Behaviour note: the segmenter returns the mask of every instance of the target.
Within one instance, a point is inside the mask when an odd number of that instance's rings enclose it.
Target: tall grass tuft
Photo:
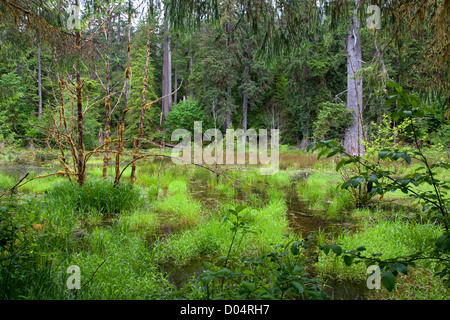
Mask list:
[[[381,221],[374,224],[366,222],[364,230],[356,234],[343,233],[331,242],[342,244],[346,250],[353,250],[360,246],[364,246],[367,250],[366,255],[383,253],[382,259],[387,259],[399,256],[405,256],[420,252],[429,252],[434,249],[434,242],[442,233],[442,228],[433,224],[424,224],[413,222],[406,222],[399,220],[394,221]],[[343,259],[339,258],[333,253],[326,255],[322,252],[319,257],[319,261],[317,264],[318,271],[322,274],[328,277],[335,277],[348,280],[361,281],[366,279],[366,266],[363,264],[355,264],[349,267],[345,266]],[[418,266],[422,264],[419,261]]]
[[[193,200],[190,196],[184,193],[176,193],[172,195],[164,198],[160,198],[156,200],[153,204],[153,209],[161,214],[161,215],[166,222],[172,225],[186,226],[192,226],[200,222],[202,218],[202,208],[201,204],[197,201]]]
[[[140,188],[132,186],[130,183],[124,182],[119,185],[115,186],[111,180],[95,179],[90,179],[81,187],[76,184],[66,181],[59,184],[49,191],[45,199],[56,208],[61,208],[79,214],[100,213],[104,215],[114,215],[135,210],[143,206],[144,200]]]

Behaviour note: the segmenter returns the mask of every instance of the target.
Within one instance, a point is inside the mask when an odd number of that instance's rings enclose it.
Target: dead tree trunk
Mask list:
[[[115,173],[115,185],[119,184],[121,179],[120,162],[121,155],[124,150],[124,146],[123,139],[124,141],[125,121],[126,114],[129,110],[128,107],[128,103],[130,94],[131,86],[130,80],[131,74],[131,65],[130,60],[131,44],[130,46],[131,38],[132,9],[132,0],[129,0],[128,24],[127,43],[127,64],[125,74],[125,89],[124,106],[121,119],[118,125],[118,149],[116,154]]]
[[[141,141],[143,137],[144,133],[144,120],[146,104],[146,98],[148,87],[149,60],[150,56],[151,48],[151,41],[152,27],[151,23],[153,10],[152,5],[150,5],[149,10],[148,28],[147,35],[147,50],[145,66],[144,75],[144,79],[142,95],[140,115],[139,126],[138,138],[134,140],[133,160],[132,165],[132,169],[130,178],[132,183],[134,183],[136,179],[136,162],[139,155],[141,145]]]
[[[86,171],[85,156],[84,139],[83,122],[84,118],[83,111],[83,97],[82,92],[84,84],[84,81],[81,80],[81,76],[78,67],[78,62],[75,66],[76,74],[76,87],[75,85],[76,93],[77,115],[78,152],[77,157],[77,181],[80,186],[82,186],[86,179]],[[81,36],[81,30],[76,30],[76,48],[78,52],[78,56],[81,57],[81,47],[82,43]],[[77,0],[77,5],[79,5],[79,0]]]
[[[42,77],[41,58],[41,43],[39,34],[38,34],[37,38],[38,44],[37,42],[38,48],[38,94],[39,98],[38,113],[38,119],[41,119],[42,117],[42,109],[43,105],[42,98]]]
[[[104,31],[106,39],[107,52],[106,71],[106,82],[105,84],[106,88],[105,111],[105,118],[104,141],[104,153],[102,174],[103,178],[107,178],[107,172],[110,158],[109,155],[109,151],[111,140],[110,135],[111,127],[110,129],[111,115],[111,103],[110,80],[110,18],[108,14],[108,16]]]
[[[164,45],[163,68],[163,75],[162,96],[164,97],[162,101],[162,106],[164,118],[168,117],[172,103],[172,96],[170,95],[172,91],[172,78],[171,61],[170,42],[168,30],[168,26],[167,17],[166,18],[164,29],[164,42],[163,47]]]
[[[347,78],[348,82],[347,103],[347,108],[353,112],[353,117],[354,123],[346,130],[344,143],[344,147],[350,154],[360,156],[364,154],[364,147],[362,143],[363,137],[363,131],[362,127],[363,115],[362,97],[363,89],[362,77],[359,73],[362,68],[362,57],[361,40],[359,34],[360,26],[357,15],[357,12],[360,0],[355,0],[352,19],[352,26],[348,29],[347,36]]]

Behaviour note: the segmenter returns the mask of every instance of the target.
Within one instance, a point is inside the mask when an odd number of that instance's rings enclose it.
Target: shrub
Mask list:
[[[199,121],[206,122],[206,117],[204,112],[200,106],[198,101],[189,99],[179,103],[173,108],[168,117],[166,121],[166,126],[169,131],[173,131],[177,129],[186,129],[193,133],[194,131],[194,122]]]
[[[318,105],[319,111],[316,122],[314,124],[314,135],[315,139],[320,140],[333,139],[342,140],[344,137],[346,128],[352,124],[350,119],[352,119],[352,112],[346,108],[345,104],[336,104],[328,102],[325,102]]]

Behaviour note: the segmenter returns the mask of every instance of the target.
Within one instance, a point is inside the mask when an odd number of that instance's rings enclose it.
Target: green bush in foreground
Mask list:
[[[114,215],[134,210],[140,208],[143,204],[143,197],[139,188],[133,186],[129,183],[125,182],[115,186],[112,180],[90,179],[81,187],[76,184],[66,181],[57,185],[47,193],[46,200],[52,205],[57,208],[63,208],[67,211],[80,214],[99,213],[106,215]]]

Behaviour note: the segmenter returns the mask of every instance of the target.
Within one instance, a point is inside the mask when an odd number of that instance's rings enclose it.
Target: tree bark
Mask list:
[[[168,117],[172,103],[172,96],[170,95],[172,91],[172,77],[171,62],[170,41],[168,31],[167,19],[166,18],[164,29],[164,46],[163,69],[163,84],[162,97],[163,95],[162,103],[164,118]]]
[[[121,119],[118,125],[118,149],[116,154],[115,173],[115,185],[119,185],[121,177],[120,166],[120,161],[121,155],[124,150],[124,146],[123,139],[124,141],[125,121],[126,113],[129,111],[128,104],[131,88],[130,84],[131,70],[130,56],[131,48],[130,41],[131,43],[131,34],[132,12],[132,0],[129,0],[128,24],[127,43],[127,62],[125,74],[125,87],[124,106]]]
[[[191,34],[189,52],[189,75],[192,76],[193,72],[193,59],[192,42],[192,31]],[[190,82],[188,82],[188,86],[187,95],[194,99],[194,94],[191,87]]]
[[[107,171],[110,159],[109,154],[109,150],[111,141],[110,134],[111,110],[110,74],[110,19],[108,16],[106,23],[105,30],[106,44],[107,48],[106,75],[106,82],[105,84],[106,88],[105,111],[105,118],[104,141],[104,154],[102,174],[103,178],[107,178]]]
[[[140,115],[139,126],[138,138],[134,140],[133,160],[132,165],[130,180],[134,184],[136,177],[136,162],[139,155],[141,145],[141,141],[144,135],[144,120],[146,104],[146,98],[148,87],[149,60],[150,56],[151,48],[151,41],[152,27],[151,23],[152,17],[152,9],[150,5],[149,12],[148,26],[147,37],[147,50],[145,66],[144,75],[144,79],[142,95]]]
[[[247,89],[244,90],[243,101],[243,114],[242,127],[244,131],[246,131],[248,126],[248,115],[249,95]],[[244,84],[247,85],[249,84],[249,68],[247,64],[244,68]],[[243,136],[242,139],[243,143],[247,142],[246,141],[246,136]]]
[[[78,67],[77,61],[75,65],[76,77],[76,87],[75,85],[76,93],[77,115],[77,136],[78,140],[77,175],[77,183],[81,186],[85,183],[86,177],[85,151],[84,146],[84,138],[83,123],[84,119],[83,110],[83,99],[82,92],[84,84],[84,81],[81,80],[81,76]],[[77,30],[75,35],[76,47],[78,53],[78,57],[81,57],[81,47],[82,43],[81,36],[81,30]],[[79,0],[77,0],[77,4],[79,7]]]
[[[42,96],[42,77],[41,58],[41,43],[39,35],[38,36],[37,38],[38,42],[38,94],[39,98],[38,113],[38,119],[41,119],[42,117],[42,109],[43,105]]]
[[[176,66],[174,69],[174,88],[177,89],[178,87],[178,70]],[[176,105],[178,102],[178,96],[177,91],[174,92],[173,105]]]
[[[309,102],[305,107],[306,109],[304,113],[305,115],[303,122],[302,134],[303,138],[299,146],[302,149],[306,149],[310,143],[310,134],[309,130],[310,126],[310,107]],[[305,64],[304,67],[304,77],[305,81],[304,88],[304,97],[308,99],[310,92],[309,88],[310,74],[310,70],[307,64]]]
[[[250,68],[249,66],[251,58],[250,57],[250,41],[248,38],[245,51],[243,56],[244,58],[244,66],[243,81],[245,86],[244,90],[243,99],[243,115],[242,126],[245,132],[248,128],[248,116],[249,96],[248,89],[247,87],[250,81]],[[246,138],[246,136],[243,136],[242,139],[245,144]]]
[[[344,143],[344,147],[349,154],[360,156],[364,155],[364,147],[362,143],[363,137],[363,131],[362,127],[363,117],[363,99],[362,101],[363,87],[362,79],[359,73],[362,68],[362,57],[361,40],[359,36],[360,25],[357,16],[357,8],[359,5],[360,0],[355,0],[352,19],[352,26],[348,29],[347,36],[347,81],[348,90],[347,95],[347,108],[353,112],[353,118],[354,122],[346,131]]]
[[[120,44],[121,40],[121,15],[119,11],[117,19],[117,33],[116,38],[117,44]]]

